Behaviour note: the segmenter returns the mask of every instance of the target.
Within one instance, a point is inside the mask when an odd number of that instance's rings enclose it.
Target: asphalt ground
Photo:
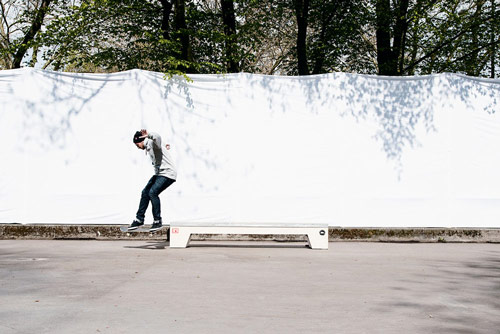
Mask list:
[[[8,334],[19,333],[500,333],[500,244],[432,243],[376,243],[332,242],[327,251],[307,249],[302,243],[199,242],[186,249],[169,249],[167,242],[129,240],[113,241],[0,240],[0,333]]]

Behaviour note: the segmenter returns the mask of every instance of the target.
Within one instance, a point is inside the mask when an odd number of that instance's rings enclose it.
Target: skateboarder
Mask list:
[[[134,134],[133,141],[137,148],[147,151],[147,155],[151,158],[155,173],[151,178],[142,192],[138,210],[136,214],[136,218],[128,228],[129,231],[136,229],[144,224],[145,213],[149,203],[151,200],[154,221],[150,229],[150,233],[159,230],[162,226],[161,210],[159,194],[176,181],[177,173],[171,157],[168,151],[170,147],[168,144],[163,147],[161,136],[153,132],[148,133],[144,128]]]

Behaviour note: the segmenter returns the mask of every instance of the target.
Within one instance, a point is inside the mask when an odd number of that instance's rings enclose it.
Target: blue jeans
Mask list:
[[[160,193],[171,185],[175,182],[175,180],[162,176],[153,175],[149,181],[146,186],[142,191],[139,207],[136,216],[137,219],[144,222],[145,217],[145,213],[147,209],[149,203],[151,200],[152,206],[153,216],[155,221],[161,220],[161,206],[159,196]]]

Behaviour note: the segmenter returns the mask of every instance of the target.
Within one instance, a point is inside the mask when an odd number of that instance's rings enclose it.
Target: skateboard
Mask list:
[[[130,233],[143,232],[156,233],[161,231],[164,229],[168,229],[169,227],[169,225],[164,225],[159,229],[153,232],[150,232],[149,230],[151,226],[149,225],[144,225],[139,227],[136,229],[128,231],[128,226],[120,226],[121,233],[122,232],[126,232]]]

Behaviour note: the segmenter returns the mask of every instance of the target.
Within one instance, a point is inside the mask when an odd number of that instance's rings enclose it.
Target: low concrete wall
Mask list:
[[[500,229],[482,228],[483,229],[467,228],[329,228],[329,241],[369,241],[392,242],[479,242],[500,243]]]
[[[500,229],[448,228],[344,228],[330,227],[329,232],[329,242],[342,241],[394,242],[477,242],[500,243]],[[154,234],[146,233],[125,233],[121,232],[118,225],[48,225],[34,224],[30,225],[12,224],[0,224],[0,239],[49,239],[100,240],[121,240],[125,239],[148,240],[164,240],[168,237],[166,229]],[[213,240],[236,240],[249,241],[266,240],[289,241],[306,241],[306,236],[245,235],[193,235],[192,241]]]

